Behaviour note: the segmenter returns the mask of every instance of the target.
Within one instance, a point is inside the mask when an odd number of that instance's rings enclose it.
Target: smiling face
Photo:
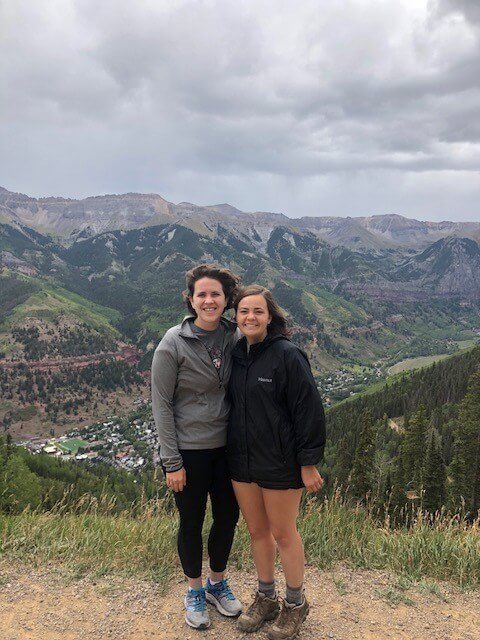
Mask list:
[[[227,303],[224,291],[221,283],[217,280],[205,277],[195,281],[193,296],[189,296],[190,303],[198,316],[194,321],[196,325],[205,330],[215,330],[218,326],[221,317]]]
[[[236,318],[239,329],[246,337],[249,344],[253,344],[263,341],[267,334],[267,330],[272,318],[269,313],[267,303],[263,295],[258,294],[244,297],[239,303],[237,309]]]

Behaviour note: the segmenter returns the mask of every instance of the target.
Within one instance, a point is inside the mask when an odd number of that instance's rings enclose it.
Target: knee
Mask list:
[[[191,515],[187,516],[183,515],[185,516],[180,517],[179,530],[179,534],[191,536],[195,536],[202,535],[202,533],[204,518],[200,516],[192,517]]]
[[[279,548],[285,548],[290,546],[297,541],[299,535],[296,529],[273,529],[272,532],[274,538]]]
[[[256,525],[252,526],[249,526],[249,532],[252,542],[257,542],[266,540],[271,539],[272,535],[269,527],[264,525]]]
[[[220,510],[216,510],[212,511],[213,520],[216,525],[227,527],[231,526],[235,527],[239,518],[239,509],[237,503],[231,505],[227,508]]]

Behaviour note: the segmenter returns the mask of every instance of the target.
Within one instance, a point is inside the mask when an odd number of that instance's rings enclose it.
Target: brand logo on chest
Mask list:
[[[267,383],[272,383],[272,378],[258,377],[258,381],[260,382]]]

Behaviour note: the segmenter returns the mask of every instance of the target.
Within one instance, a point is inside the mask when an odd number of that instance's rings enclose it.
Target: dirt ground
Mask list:
[[[208,631],[199,632],[191,629],[184,624],[182,603],[185,586],[182,577],[175,578],[163,595],[161,586],[137,580],[109,577],[74,580],[55,570],[31,571],[3,562],[0,566],[0,640],[109,640],[188,640],[198,638],[232,640],[247,638],[237,630],[235,621],[222,617],[210,607],[212,626]],[[333,640],[405,640],[409,639],[436,640],[480,640],[480,592],[463,592],[449,585],[423,581],[413,586],[399,578],[380,571],[353,571],[346,567],[338,567],[334,570],[322,572],[312,568],[307,569],[307,593],[312,606],[310,614],[303,626],[298,639]],[[254,575],[230,571],[230,582],[244,603],[248,604],[255,582]],[[266,639],[264,630],[248,637]]]

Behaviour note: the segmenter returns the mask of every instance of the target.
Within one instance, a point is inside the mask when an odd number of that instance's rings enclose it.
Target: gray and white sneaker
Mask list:
[[[230,617],[238,617],[242,611],[242,605],[239,600],[235,597],[230,588],[226,579],[221,580],[218,583],[212,584],[208,578],[205,589],[207,602],[214,605],[222,615]]]
[[[189,589],[185,597],[185,610],[186,608],[185,621],[189,626],[199,630],[207,629],[210,625],[210,620],[206,605],[205,588],[201,587],[198,589]]]

